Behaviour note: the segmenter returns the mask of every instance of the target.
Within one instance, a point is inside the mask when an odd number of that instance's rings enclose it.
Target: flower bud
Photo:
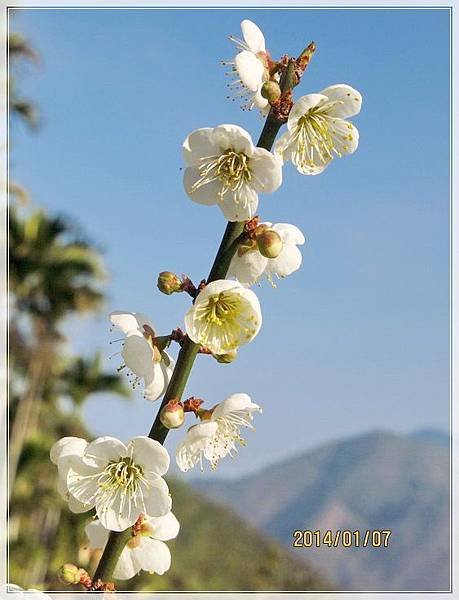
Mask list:
[[[262,84],[261,90],[261,95],[271,104],[275,102],[280,98],[281,94],[281,90],[279,84],[275,81],[267,81]]]
[[[158,279],[157,286],[160,291],[166,295],[170,295],[175,292],[182,292],[182,282],[173,272],[164,271],[159,274]]]
[[[235,349],[227,352],[228,353],[218,355],[214,355],[214,357],[219,363],[226,364],[233,362],[237,357],[237,350]]]
[[[81,577],[81,569],[75,565],[71,563],[66,563],[60,567],[57,574],[59,579],[62,583],[71,584],[79,584]]]
[[[160,421],[166,428],[171,429],[179,428],[184,422],[185,418],[183,406],[181,403],[182,402],[171,400],[163,408],[160,413]]]
[[[277,258],[282,250],[283,244],[281,239],[278,233],[273,230],[268,229],[259,234],[256,239],[259,251],[264,257],[269,258]]]

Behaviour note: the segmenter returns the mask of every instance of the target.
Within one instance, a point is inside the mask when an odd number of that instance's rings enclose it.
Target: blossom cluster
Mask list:
[[[283,166],[290,161],[302,175],[319,175],[336,158],[352,153],[357,149],[359,138],[358,129],[347,119],[360,112],[362,96],[349,85],[339,84],[301,97],[289,108],[286,131],[275,144],[272,152],[254,144],[249,133],[237,125],[226,124],[198,129],[187,136],[183,144],[184,175],[183,183],[186,194],[195,202],[206,206],[217,205],[228,221],[242,223],[243,230],[229,263],[226,278],[205,282],[195,287],[189,279],[165,271],[160,274],[157,287],[165,293],[188,292],[194,301],[184,317],[184,333],[180,328],[168,335],[158,335],[154,323],[143,313],[116,311],[110,314],[110,324],[122,333],[119,370],[126,370],[134,389],[141,385],[145,399],[152,401],[162,398],[168,389],[176,364],[167,349],[172,342],[192,341],[202,353],[209,354],[222,364],[234,360],[240,347],[252,341],[261,329],[262,317],[260,302],[251,287],[266,278],[275,287],[274,280],[285,278],[299,269],[302,262],[301,246],[306,242],[303,233],[293,224],[262,221],[258,218],[259,194],[273,193],[281,186]],[[170,455],[160,442],[145,436],[134,437],[127,444],[106,435],[91,442],[75,437],[66,437],[56,442],[51,450],[51,459],[58,469],[58,490],[74,513],[93,511],[96,517],[86,527],[90,550],[101,550],[106,546],[110,531],[120,532],[131,528],[131,535],[115,567],[114,578],[129,579],[142,570],[162,575],[170,568],[170,552],[165,542],[178,536],[180,525],[172,510],[172,500],[164,477],[169,469]],[[163,402],[160,414],[161,425],[167,428],[181,427],[187,413],[193,413],[199,422],[190,427],[176,448],[175,459],[179,469],[185,472],[207,461],[213,470],[226,456],[233,456],[244,443],[242,429],[253,430],[253,417],[262,410],[246,393],[236,393],[210,408],[202,407],[203,401],[193,397],[183,402],[178,397]],[[238,53],[230,64],[236,80],[231,84],[243,98],[247,109],[257,108],[264,116],[278,109],[283,99],[280,74],[285,65],[282,61],[274,61],[266,48],[264,36],[253,22],[245,20],[241,23],[243,39],[235,39]]]

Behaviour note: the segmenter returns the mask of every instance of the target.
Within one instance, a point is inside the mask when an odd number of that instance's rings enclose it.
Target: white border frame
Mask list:
[[[459,542],[459,528],[456,518],[459,494],[458,473],[458,460],[459,442],[457,432],[459,428],[458,415],[452,404],[456,394],[458,366],[455,362],[458,327],[457,310],[453,302],[459,291],[459,272],[455,258],[459,256],[459,244],[453,233],[459,231],[459,219],[455,204],[453,183],[457,162],[455,142],[458,138],[459,130],[454,114],[457,85],[457,66],[454,61],[457,44],[455,9],[459,9],[459,0],[447,2],[421,0],[402,3],[395,0],[380,0],[372,6],[368,1],[361,0],[339,1],[316,0],[312,2],[297,0],[261,0],[243,1],[221,0],[218,4],[204,0],[119,0],[32,0],[23,2],[16,0],[0,0],[0,112],[5,116],[0,123],[0,167],[1,171],[0,216],[0,250],[2,257],[0,264],[0,387],[4,400],[0,420],[0,439],[4,441],[0,453],[0,599],[19,600],[19,594],[5,592],[8,571],[7,556],[7,446],[7,332],[7,220],[8,149],[7,84],[8,79],[7,48],[8,16],[9,9],[65,9],[90,8],[98,10],[111,9],[172,9],[177,10],[189,8],[204,9],[273,9],[286,10],[290,8],[343,10],[362,9],[444,9],[450,11],[451,67],[451,79],[450,111],[451,117],[450,142],[451,153],[450,174],[450,381],[451,471],[451,591],[443,592],[339,592],[196,592],[168,593],[118,592],[115,598],[119,600],[146,599],[168,600],[172,597],[177,600],[218,600],[255,598],[257,600],[279,598],[298,600],[312,594],[317,600],[370,598],[374,600],[388,600],[387,597],[427,600],[459,598],[456,583],[459,579],[459,560],[454,564]],[[76,591],[63,592],[47,592],[51,599],[70,600],[85,598],[104,597],[98,594]],[[33,598],[31,594],[24,593],[24,598]]]

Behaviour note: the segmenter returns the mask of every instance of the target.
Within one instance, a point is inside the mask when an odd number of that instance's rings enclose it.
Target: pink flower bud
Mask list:
[[[175,400],[171,400],[163,408],[160,413],[160,421],[166,428],[171,429],[179,428],[184,422],[185,418],[183,406],[180,402]]]

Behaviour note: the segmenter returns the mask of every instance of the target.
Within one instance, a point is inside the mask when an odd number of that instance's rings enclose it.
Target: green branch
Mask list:
[[[162,402],[148,436],[163,444],[169,431],[161,422],[159,416],[162,408],[172,399],[181,399],[200,346],[186,337],[179,354],[173,373]],[[208,277],[207,283],[226,277],[231,260],[238,246],[238,239],[244,230],[244,222],[228,222],[216,256]],[[114,568],[123,549],[131,534],[131,528],[121,532],[111,532],[107,543],[94,576],[94,580],[100,579],[104,582],[110,581]],[[271,109],[263,128],[257,146],[270,151],[279,130],[283,122],[277,118],[275,110]],[[296,83],[295,66],[295,61],[291,58],[281,78],[280,85],[282,93],[289,92]]]

